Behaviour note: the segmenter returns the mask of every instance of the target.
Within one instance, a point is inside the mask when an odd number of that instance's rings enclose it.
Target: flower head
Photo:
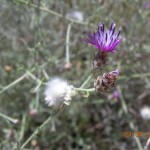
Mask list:
[[[116,80],[119,74],[119,70],[117,68],[117,70],[109,72],[110,73],[104,73],[103,76],[98,76],[95,82],[94,81],[94,86],[97,92],[102,92],[107,91],[113,87],[114,87],[115,83]]]
[[[140,113],[141,117],[145,120],[150,120],[150,107],[146,106],[145,106],[141,108]]]
[[[116,25],[112,22],[110,28],[110,29],[105,31],[104,27],[104,23],[100,23],[98,26],[98,27],[97,31],[92,34],[88,34],[88,39],[84,39],[84,41],[93,45],[98,49],[103,52],[113,52],[120,43],[123,40],[118,38],[121,32],[121,28],[116,35],[115,30]]]
[[[47,86],[44,93],[46,104],[47,102],[48,106],[53,106],[51,105],[58,106],[64,104],[68,105],[70,104],[71,96],[73,90],[73,86],[68,84],[66,81],[60,78],[54,78],[48,82],[47,85]]]
[[[67,18],[74,19],[81,22],[84,21],[84,16],[83,12],[79,11],[73,11],[69,12],[66,16]]]

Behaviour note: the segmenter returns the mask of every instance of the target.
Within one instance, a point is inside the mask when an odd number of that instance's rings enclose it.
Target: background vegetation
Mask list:
[[[0,114],[1,118],[0,127],[0,145],[2,150],[10,150],[14,148],[17,142],[21,146],[25,141],[34,131],[41,124],[51,115],[54,110],[48,107],[44,102],[43,90],[45,87],[42,83],[54,76],[60,76],[66,79],[76,87],[80,87],[82,83],[86,80],[91,71],[91,62],[96,51],[94,47],[82,42],[81,39],[85,37],[85,33],[92,31],[96,28],[99,21],[104,21],[107,28],[112,20],[117,24],[117,27],[122,26],[123,30],[122,36],[124,40],[120,45],[116,53],[110,55],[108,64],[105,69],[98,74],[101,75],[106,71],[111,71],[119,67],[121,70],[121,75],[117,82],[118,87],[107,93],[99,94],[94,92],[87,98],[83,98],[82,94],[75,97],[70,106],[65,108],[62,113],[51,122],[27,145],[28,149],[43,150],[127,150],[141,149],[139,145],[144,146],[148,138],[143,137],[139,137],[139,141],[132,137],[125,138],[122,134],[125,131],[135,131],[149,132],[149,120],[143,120],[140,115],[140,109],[145,105],[150,107],[150,65],[149,61],[150,57],[150,41],[150,1],[142,0],[69,0],[2,0],[0,2],[0,65]],[[71,66],[68,68],[66,56],[66,42],[67,30],[71,25],[69,37],[70,59]],[[75,11],[80,11],[84,16],[84,20],[80,21],[74,18],[69,19],[65,17]],[[120,95],[119,98],[113,99],[112,92],[118,90]],[[93,87],[93,78],[85,87]]]

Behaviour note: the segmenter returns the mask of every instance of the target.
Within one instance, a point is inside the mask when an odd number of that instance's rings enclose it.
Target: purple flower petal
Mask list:
[[[84,40],[84,41],[93,45],[98,49],[103,52],[113,52],[121,42],[123,40],[118,38],[122,30],[120,28],[117,34],[115,33],[116,25],[116,24],[112,22],[110,26],[109,30],[107,30],[105,31],[104,23],[100,23],[98,26],[98,27],[97,31],[91,34],[89,34],[87,35],[87,39]]]

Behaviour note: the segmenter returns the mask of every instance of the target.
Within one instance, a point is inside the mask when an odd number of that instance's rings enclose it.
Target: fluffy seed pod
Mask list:
[[[140,113],[141,117],[145,120],[150,120],[150,107],[146,106],[145,106],[141,108]]]
[[[47,86],[44,93],[46,104],[47,102],[48,106],[54,106],[58,107],[63,105],[61,104],[64,104],[69,105],[70,103],[71,98],[73,91],[73,86],[68,84],[66,81],[60,78],[54,78],[48,82],[47,85]]]

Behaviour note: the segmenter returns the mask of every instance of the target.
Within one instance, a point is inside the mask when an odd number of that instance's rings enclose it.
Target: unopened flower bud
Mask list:
[[[95,56],[93,60],[92,65],[93,69],[99,69],[103,67],[106,63],[108,54],[107,52],[98,52]]]
[[[103,76],[98,76],[98,77],[94,83],[94,86],[97,92],[104,92],[112,88],[113,87],[114,87],[115,82],[119,74],[119,70],[114,70],[116,71],[112,71],[108,73],[104,73]]]

